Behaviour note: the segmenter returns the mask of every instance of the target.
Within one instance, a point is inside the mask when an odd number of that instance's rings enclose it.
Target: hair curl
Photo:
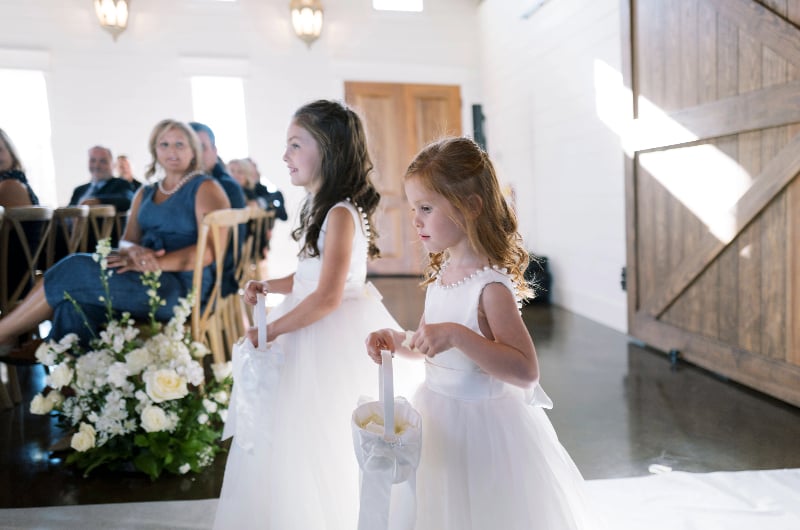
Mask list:
[[[520,299],[532,294],[532,290],[524,275],[530,259],[519,232],[516,214],[503,197],[494,167],[486,152],[471,139],[464,137],[446,137],[429,144],[418,153],[407,169],[404,180],[416,179],[429,190],[442,196],[468,221],[462,226],[473,249],[480,254],[487,257],[491,265],[506,268]],[[436,253],[429,253],[423,285],[429,284],[437,277],[447,257],[447,250]]]

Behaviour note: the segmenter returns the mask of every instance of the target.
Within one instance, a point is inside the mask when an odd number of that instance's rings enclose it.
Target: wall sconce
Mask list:
[[[115,41],[120,33],[126,29],[129,15],[129,0],[94,0],[94,4],[96,15],[102,27],[111,33]]]
[[[323,12],[321,0],[291,0],[290,6],[293,28],[298,37],[307,43],[310,49],[311,44],[320,36],[323,22]]]

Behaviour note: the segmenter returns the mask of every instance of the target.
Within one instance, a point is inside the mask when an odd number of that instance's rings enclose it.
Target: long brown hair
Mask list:
[[[427,145],[416,156],[407,169],[404,179],[418,179],[423,186],[445,198],[468,221],[462,226],[473,249],[480,254],[487,257],[491,265],[506,269],[517,291],[517,298],[523,298],[531,294],[531,288],[523,276],[529,262],[529,254],[518,231],[518,223],[516,215],[503,196],[494,167],[487,154],[471,139],[464,137],[446,137]],[[428,254],[429,262],[426,268],[424,285],[434,281],[447,257],[446,251]]]
[[[20,160],[19,156],[13,143],[10,138],[4,130],[0,128],[0,141],[3,142],[11,157],[12,163],[10,169],[19,171],[24,173],[24,169]]]
[[[319,100],[305,105],[296,111],[293,118],[296,125],[307,130],[317,142],[321,156],[320,186],[312,198],[306,200],[301,209],[300,224],[291,234],[298,242],[303,236],[306,240],[300,253],[312,257],[319,255],[318,240],[323,222],[330,208],[339,202],[349,199],[358,207],[370,226],[369,239],[369,258],[377,258],[381,254],[375,242],[377,238],[373,217],[381,197],[369,178],[373,167],[367,148],[366,134],[360,118],[353,110],[338,102],[325,100]]]

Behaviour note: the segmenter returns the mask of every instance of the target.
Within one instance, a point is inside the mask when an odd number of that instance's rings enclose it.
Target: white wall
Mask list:
[[[625,329],[625,297],[619,286],[620,269],[625,262],[623,167],[618,138],[597,118],[595,78],[596,60],[619,71],[620,53],[618,0],[551,0],[525,21],[519,17],[526,0],[427,0],[424,14],[373,13],[370,0],[324,0],[325,24],[322,37],[309,48],[291,32],[287,0],[240,0],[228,3],[211,0],[135,0],[128,30],[116,42],[97,25],[91,0],[0,0],[0,67],[19,67],[32,55],[46,69],[50,100],[57,198],[64,205],[73,187],[88,180],[86,149],[100,143],[130,155],[139,176],[149,160],[146,144],[152,126],[164,117],[191,119],[189,75],[233,73],[244,76],[250,149],[263,174],[284,190],[291,210],[296,210],[303,192],[292,188],[281,159],[287,122],[295,108],[314,98],[343,98],[344,80],[456,84],[462,87],[464,133],[472,132],[471,104],[483,103],[488,147],[502,176],[516,188],[523,233],[531,250],[550,258],[554,276],[554,303],[618,329]],[[273,239],[271,274],[292,270],[296,246],[288,240],[290,223],[278,223]]]
[[[49,58],[47,73],[52,121],[52,135],[58,204],[66,204],[73,187],[88,180],[87,149],[94,144],[108,145],[114,153],[129,153],[137,176],[142,175],[149,160],[146,141],[153,126],[163,117],[191,120],[190,75],[236,74],[244,76],[250,153],[264,175],[284,191],[291,210],[295,210],[302,197],[302,191],[291,187],[282,159],[286,126],[295,108],[316,98],[344,99],[344,80],[453,84],[462,85],[465,129],[471,130],[470,105],[478,100],[477,6],[474,0],[429,0],[425,13],[373,13],[370,0],[324,0],[325,22],[322,37],[309,48],[292,33],[287,0],[239,0],[231,3],[212,0],[134,0],[128,29],[116,41],[96,23],[92,0],[0,0],[0,52],[0,67],[20,67],[19,58],[34,49]],[[272,273],[293,268],[296,246],[288,241],[289,223],[278,223],[273,238]]]
[[[554,278],[552,295],[554,303],[620,330],[626,330],[626,297],[620,286],[621,267],[625,264],[625,202],[623,156],[618,136],[599,117],[608,111],[608,75],[598,77],[598,72],[620,72],[621,53],[619,0],[550,0],[526,19],[521,18],[523,5],[533,2],[498,0],[484,0],[479,7],[482,89],[488,152],[496,162],[501,177],[514,186],[523,235],[531,251],[548,257]]]

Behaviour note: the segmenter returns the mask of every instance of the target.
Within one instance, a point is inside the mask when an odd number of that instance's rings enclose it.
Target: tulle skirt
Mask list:
[[[417,530],[573,530],[595,528],[593,518],[587,511],[583,490],[582,476],[559,441],[544,409],[526,404],[521,395],[511,388],[495,397],[480,399],[461,399],[435,392],[423,384],[415,396],[414,405],[422,416],[422,456],[417,475]]]
[[[248,451],[241,448],[234,439],[228,456],[223,485],[214,526],[219,529],[322,530],[351,530],[356,528],[359,505],[359,468],[355,455],[350,427],[351,416],[361,396],[378,396],[378,366],[366,355],[365,340],[368,333],[381,328],[401,329],[377,297],[366,290],[362,296],[346,298],[338,309],[308,327],[279,337],[276,341],[285,354],[274,412],[274,422]],[[298,302],[298,297],[290,295],[267,316],[270,321],[284,314]]]

